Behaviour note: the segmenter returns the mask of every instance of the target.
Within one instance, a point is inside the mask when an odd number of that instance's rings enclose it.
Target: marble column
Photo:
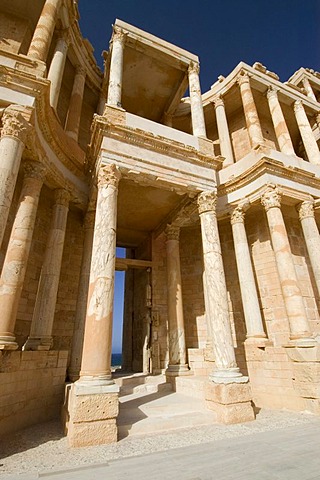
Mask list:
[[[69,205],[69,193],[64,189],[57,189],[54,193],[54,202],[50,228],[39,282],[37,295],[34,309],[31,327],[30,334],[23,348],[25,350],[50,350],[53,341],[52,332],[59,282],[63,251]]]
[[[191,62],[188,70],[189,88],[191,108],[191,115],[192,123],[193,135],[199,137],[206,137],[206,131],[204,115],[199,76],[199,64]]]
[[[318,291],[320,295],[320,261],[319,257],[320,247],[320,237],[318,228],[316,222],[315,218],[314,205],[314,199],[305,201],[300,204],[298,209],[299,213],[299,217],[301,224],[304,236],[312,269],[315,279]]]
[[[301,136],[305,149],[309,162],[313,164],[320,165],[320,152],[310,124],[304,108],[303,104],[301,100],[297,100],[294,104],[294,112]]]
[[[108,105],[121,106],[122,87],[123,67],[123,56],[126,34],[119,28],[114,26],[114,31],[112,39],[112,47],[110,64],[109,83],[107,101]]]
[[[218,383],[223,383],[246,382],[248,378],[242,376],[237,365],[236,361],[229,316],[227,292],[222,257],[216,214],[216,200],[217,196],[215,191],[204,191],[198,197],[198,205],[200,217],[203,253],[207,292],[205,296],[206,307],[206,311],[210,313],[211,330],[213,351],[215,359],[215,369],[210,377],[213,382]]]
[[[244,221],[245,214],[243,207],[239,206],[232,211],[231,217],[231,221],[234,244],[239,281],[246,326],[247,332],[247,341],[254,342],[266,338],[263,325],[260,309],[257,290],[253,270]]]
[[[86,73],[84,68],[80,66],[77,66],[76,69],[73,86],[66,123],[66,134],[72,138],[76,141],[78,140],[79,129],[80,125],[82,105],[85,85]]]
[[[179,240],[180,228],[169,224],[166,229],[167,275],[167,289],[168,311],[169,343],[169,363],[166,373],[176,375],[188,371],[184,323],[181,276],[180,261],[180,255]]]
[[[225,159],[222,165],[226,166],[230,165],[234,163],[234,158],[230,136],[229,131],[227,119],[225,109],[224,102],[221,96],[214,98],[214,106],[215,108],[217,125],[220,144],[221,155],[226,158]]]
[[[18,111],[8,107],[4,112],[2,119],[3,127],[2,125],[0,144],[0,246],[1,246],[7,222],[9,212],[13,196],[21,161],[22,154],[24,149],[29,125]]]
[[[14,331],[19,302],[24,282],[35,223],[40,194],[43,183],[45,170],[43,166],[37,162],[29,161],[24,163],[24,175],[18,208],[13,225],[0,280],[0,301],[1,305],[0,328],[0,349],[16,349],[18,346],[15,340]]]
[[[259,118],[251,88],[249,75],[245,74],[241,74],[238,78],[238,83],[240,87],[240,91],[244,112],[248,133],[251,145],[253,148],[264,143],[264,140]]]
[[[308,78],[304,77],[302,80],[303,85],[305,90],[308,97],[312,99],[312,100],[317,102],[317,100]]]
[[[55,27],[57,17],[63,0],[45,0],[45,2],[42,11],[32,38],[28,53],[28,56],[32,57],[45,62],[47,58],[47,55],[49,50],[52,37]]]
[[[113,384],[111,372],[112,334],[114,289],[115,264],[116,254],[116,230],[118,185],[120,178],[120,173],[116,166],[113,164],[100,167],[98,174],[98,193],[90,275],[83,350],[80,377],[79,382],[85,383],[107,385]]]
[[[89,282],[90,269],[92,250],[95,215],[95,211],[87,211],[84,222],[84,235],[83,250],[78,291],[73,335],[72,339],[71,356],[70,365],[68,369],[68,376],[71,381],[75,381],[80,377],[80,372],[83,344],[84,331],[85,325],[86,311]]]
[[[267,92],[267,97],[272,120],[274,126],[275,132],[279,146],[281,152],[288,155],[295,155],[294,147],[293,146],[288,128],[282,111],[278,97],[278,89],[270,86]]]
[[[55,110],[57,107],[60,92],[67,54],[69,42],[68,33],[69,31],[65,30],[60,32],[59,31],[60,35],[58,39],[50,66],[48,74],[48,78],[51,82],[50,89],[50,104]]]
[[[304,304],[295,269],[286,228],[281,210],[281,194],[276,185],[270,184],[261,198],[261,202],[266,211],[273,249],[274,251],[279,278],[285,305],[290,327],[290,339],[299,343],[309,342],[310,338],[310,332]]]

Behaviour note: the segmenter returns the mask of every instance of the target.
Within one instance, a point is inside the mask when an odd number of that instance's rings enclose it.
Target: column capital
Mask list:
[[[166,238],[167,236],[167,241],[170,240],[174,240],[179,241],[180,232],[180,228],[181,227],[170,224],[168,224],[165,230]]]
[[[261,198],[261,202],[264,207],[266,211],[274,207],[280,208],[281,206],[281,194],[280,190],[277,186],[273,184],[269,184],[266,190],[263,194]]]
[[[113,185],[111,186],[117,187],[121,177],[121,174],[118,167],[114,164],[109,164],[111,165],[104,165],[99,168],[98,175],[98,187],[99,189],[108,185]]]
[[[75,67],[75,75],[87,76],[86,75],[86,68],[80,64],[76,64]]]
[[[63,40],[66,44],[68,46],[70,45],[71,41],[70,29],[68,28],[64,28],[66,29],[61,29],[57,30],[58,36],[58,41],[61,40]]]
[[[236,206],[231,213],[231,225],[238,223],[244,223],[245,215],[244,208],[241,206]]]
[[[190,62],[188,69],[188,74],[194,73],[198,75],[199,75],[200,70],[200,66],[199,63],[194,62]]]
[[[298,111],[304,110],[304,108],[302,100],[296,100],[294,103],[294,110],[295,112]]]
[[[223,95],[219,95],[215,97],[214,96],[213,101],[214,107],[217,108],[219,106],[223,106],[224,108],[224,102],[222,96]]]
[[[21,113],[9,107],[5,109],[3,114],[2,119],[3,126],[1,132],[1,138],[5,136],[10,136],[19,139],[22,143],[26,144],[27,135],[31,127],[31,126],[25,119]]]
[[[266,95],[268,99],[273,97],[278,99],[278,93],[279,89],[273,86],[269,86],[267,90]]]
[[[55,205],[62,205],[67,207],[69,206],[70,196],[69,192],[65,189],[64,188],[60,188],[55,190],[54,191],[54,201]]]
[[[216,207],[217,195],[216,190],[211,190],[213,191],[205,191],[201,192],[198,196],[197,201],[199,211],[199,215],[206,212],[211,211],[215,214],[216,214]]]
[[[41,163],[37,161],[29,160],[23,162],[23,165],[24,177],[38,179],[42,181],[44,180],[46,172],[46,166]]]
[[[111,42],[117,41],[123,45],[124,45],[127,34],[119,27],[118,26],[114,26],[113,29],[113,34]]]
[[[313,200],[308,200],[304,201],[300,204],[298,206],[299,219],[300,221],[304,219],[305,218],[312,217],[313,219],[315,214],[314,211],[314,200],[312,199]]]
[[[240,86],[245,83],[250,83],[250,78],[248,74],[246,73],[247,72],[241,71],[237,77],[237,82]]]

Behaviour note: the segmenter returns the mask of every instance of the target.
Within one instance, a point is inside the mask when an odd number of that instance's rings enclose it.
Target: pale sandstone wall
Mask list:
[[[238,161],[250,152],[251,148],[248,133],[246,127],[245,119],[242,107],[241,109],[237,110],[233,115],[228,117],[228,121],[229,131],[232,143],[235,159],[235,161]]]
[[[63,399],[66,373],[67,357],[68,353],[64,351],[34,351],[7,351],[0,353],[0,436],[39,422],[47,421],[58,417]]]

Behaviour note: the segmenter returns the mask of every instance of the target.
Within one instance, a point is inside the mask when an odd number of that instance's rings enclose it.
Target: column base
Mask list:
[[[246,345],[250,345],[263,348],[267,346],[271,346],[274,344],[265,336],[254,336],[250,337],[247,337],[244,343]]]
[[[233,367],[233,368],[214,370],[209,376],[210,380],[215,383],[219,384],[240,383],[247,383],[249,379],[248,378],[247,376],[243,376],[238,367]]]
[[[0,336],[0,350],[14,350],[18,349],[18,345],[16,341],[15,342],[15,337],[10,335],[4,335]]]
[[[110,385],[97,384],[93,379],[92,383],[88,379],[84,381],[81,379],[71,386],[69,393],[69,398],[65,403],[65,407],[69,411],[63,415],[65,419],[69,419],[65,426],[67,431],[68,442],[71,447],[78,447],[102,444],[108,444],[117,442],[117,430],[116,419],[118,415],[119,407],[119,403],[118,396],[120,387],[114,384]]]
[[[313,347],[318,345],[318,343],[315,338],[309,337],[301,337],[297,338],[291,337],[287,345],[284,345],[284,347],[303,347],[301,348],[309,347]]]
[[[165,371],[165,375],[168,376],[172,377],[177,376],[190,375],[192,374],[187,363],[182,365],[168,365],[167,369]]]
[[[31,350],[36,351],[47,351],[51,349],[53,344],[53,338],[50,336],[36,337],[32,337],[30,336],[25,343],[22,348],[23,351]]]
[[[219,423],[228,424],[241,423],[254,420],[255,416],[251,401],[252,397],[250,387],[248,383],[242,384],[235,383],[223,384],[215,384],[211,382],[207,382],[205,386],[205,399],[207,408],[215,412]]]

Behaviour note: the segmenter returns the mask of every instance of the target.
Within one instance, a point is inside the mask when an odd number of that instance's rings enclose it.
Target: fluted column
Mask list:
[[[238,78],[238,83],[240,87],[240,92],[243,106],[248,133],[251,145],[253,148],[264,143],[264,140],[259,118],[252,92],[250,84],[250,77],[246,74],[241,74]]]
[[[204,116],[200,85],[199,74],[199,64],[192,62],[191,63],[188,70],[189,88],[191,107],[191,115],[192,123],[193,135],[199,137],[206,137],[206,130]]]
[[[310,83],[308,78],[304,77],[302,80],[303,85],[307,95],[310,98],[314,101],[317,101],[316,97]]]
[[[69,108],[67,117],[65,130],[67,135],[71,137],[76,141],[78,140],[79,129],[80,125],[82,107],[84,91],[86,75],[85,69],[81,66],[77,66],[76,69],[73,86],[72,92],[70,100]]]
[[[83,250],[81,266],[78,292],[73,335],[72,339],[71,356],[70,365],[68,369],[68,375],[71,381],[75,381],[79,378],[80,372],[82,353],[85,324],[87,300],[88,293],[90,269],[92,250],[95,215],[95,211],[88,211],[86,214],[84,224],[84,235]]]
[[[118,27],[114,27],[114,31],[112,39],[112,48],[110,64],[109,83],[107,101],[107,105],[121,106],[122,87],[123,67],[123,56],[125,40],[126,36],[124,32]]]
[[[55,26],[60,7],[62,3],[62,0],[46,0],[45,2],[39,19],[29,48],[28,55],[32,57],[45,62],[46,60]]]
[[[21,114],[12,108],[8,107],[4,112],[2,119],[3,126],[1,131],[0,148],[0,246],[1,246],[7,222],[9,212],[15,188],[23,150],[24,150],[27,133],[29,126]]]
[[[288,128],[279,102],[278,95],[278,90],[270,86],[267,92],[267,97],[270,111],[277,139],[281,152],[288,155],[295,155],[294,147],[293,146]]]
[[[168,225],[166,231],[167,272],[167,287],[168,309],[169,345],[169,363],[167,373],[179,375],[179,373],[188,371],[183,311],[182,288],[180,262],[180,255],[179,240],[180,228],[172,225]]]
[[[60,32],[60,35],[58,39],[50,66],[48,74],[48,78],[51,82],[50,89],[50,104],[55,110],[57,107],[60,92],[67,54],[69,42],[68,33],[69,31],[65,30]]]
[[[320,256],[319,258],[320,250],[320,237],[318,228],[316,223],[314,209],[314,203],[313,199],[302,202],[299,206],[299,216],[308,252],[318,291],[320,295]]]
[[[0,280],[0,302],[1,306],[0,325],[0,349],[16,349],[18,346],[15,340],[14,330],[19,303],[24,281],[34,228],[39,199],[44,177],[44,168],[39,162],[25,162],[23,183],[18,208],[13,225]]]
[[[304,304],[295,269],[286,228],[281,210],[281,194],[278,188],[274,185],[269,185],[262,197],[261,202],[266,211],[273,249],[274,251],[279,278],[285,305],[290,327],[290,339],[299,342],[305,342],[310,340],[310,333]]]
[[[200,217],[203,251],[204,264],[206,280],[205,285],[207,292],[204,296],[206,304],[206,310],[210,315],[211,330],[213,351],[215,359],[215,369],[210,377],[214,382],[219,383],[241,382],[248,381],[247,377],[243,377],[239,370],[236,361],[229,316],[227,292],[222,257],[216,214],[216,191],[204,191],[198,197],[198,205]]]
[[[232,212],[231,217],[231,221],[234,244],[239,281],[246,326],[247,332],[247,340],[260,340],[266,337],[263,326],[260,309],[257,290],[255,281],[244,222],[245,213],[242,207],[238,205]]]
[[[311,127],[302,102],[301,100],[297,100],[294,104],[294,112],[301,136],[309,162],[313,164],[320,165],[320,154],[318,146]]]
[[[118,185],[120,178],[120,173],[116,166],[113,164],[100,167],[98,175],[98,193],[90,275],[84,341],[80,377],[79,382],[107,385],[113,383],[111,372],[112,334],[113,312],[114,283],[116,251],[116,237],[117,205]]]
[[[230,165],[234,163],[234,159],[231,141],[229,131],[227,119],[225,109],[224,102],[221,96],[214,98],[214,106],[215,108],[217,125],[220,144],[221,154],[226,159],[223,163],[224,167]]]
[[[57,189],[54,193],[54,203],[49,233],[39,283],[32,321],[30,334],[23,348],[25,350],[50,350],[53,341],[52,336],[52,332],[59,282],[63,251],[69,205],[69,193],[64,189]]]

